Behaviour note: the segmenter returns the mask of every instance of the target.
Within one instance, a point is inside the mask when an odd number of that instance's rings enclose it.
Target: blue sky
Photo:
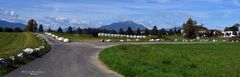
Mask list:
[[[71,26],[90,27],[97,27],[115,22],[131,20],[144,25],[149,28],[156,24],[159,28],[170,28],[175,26],[179,26],[189,18],[193,18],[200,23],[204,24],[207,27],[211,29],[222,29],[226,27],[226,26],[230,26],[236,23],[240,23],[240,0],[0,0],[0,19],[16,22],[26,23],[27,20],[33,18],[47,27],[51,27],[56,28],[59,26],[66,26],[73,25]]]

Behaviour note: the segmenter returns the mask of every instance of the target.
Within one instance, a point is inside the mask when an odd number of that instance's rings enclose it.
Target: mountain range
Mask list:
[[[127,27],[131,27],[133,31],[136,31],[139,27],[141,31],[142,30],[145,30],[146,28],[144,25],[135,23],[136,22],[130,21],[123,21],[119,22],[113,23],[109,25],[105,25],[98,28],[101,29],[112,30],[119,31],[120,27],[121,28],[125,31],[129,28]]]
[[[18,27],[22,29],[25,27],[25,24],[19,23],[10,22],[2,20],[0,20],[0,27],[5,27],[14,28]]]

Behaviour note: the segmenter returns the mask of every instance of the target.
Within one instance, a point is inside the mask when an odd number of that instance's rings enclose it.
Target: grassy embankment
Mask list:
[[[41,40],[40,40],[31,33],[26,32],[22,33],[10,33],[0,32],[0,57],[8,57],[13,55],[17,53],[26,48],[35,48],[41,46]]]
[[[0,76],[5,74],[15,69],[24,65],[30,61],[36,58],[40,57],[46,53],[50,50],[50,45],[47,44],[46,41],[43,41],[41,40],[32,33],[28,32],[15,33],[11,32],[11,33],[4,32],[0,32],[0,58],[4,58],[7,59],[8,66],[1,68],[0,69]],[[21,50],[22,50],[26,48],[37,48],[41,46],[42,46],[46,47],[42,49],[38,52],[24,56],[23,58],[16,57],[17,54],[21,52]],[[10,60],[9,58],[10,56],[14,56],[15,58],[15,60]]]
[[[239,77],[240,75],[240,44],[236,43],[213,43],[209,44],[170,44],[148,45],[125,45],[117,46],[105,49],[100,54],[100,60],[104,62],[107,66],[123,75],[127,77]]]

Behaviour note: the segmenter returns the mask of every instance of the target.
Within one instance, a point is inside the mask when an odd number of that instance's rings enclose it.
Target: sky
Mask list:
[[[45,27],[49,27],[56,28],[60,26],[65,27],[71,26],[84,28],[91,27],[99,27],[103,25],[107,25],[114,22],[125,21],[133,21],[139,24],[143,24],[148,28],[152,28],[155,24],[159,28],[171,28],[177,26],[181,26],[189,18],[196,20],[200,24],[204,24],[204,26],[213,29],[223,29],[228,26],[231,26],[236,23],[240,23],[240,0],[0,0],[0,19],[5,20],[11,22],[15,22],[26,23],[30,19],[35,19],[39,24],[43,24]]]

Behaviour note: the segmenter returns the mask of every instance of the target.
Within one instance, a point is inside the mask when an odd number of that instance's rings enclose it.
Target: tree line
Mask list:
[[[185,38],[192,39],[196,38],[197,36],[201,36],[205,35],[209,37],[218,36],[222,35],[220,34],[222,33],[218,30],[209,30],[201,24],[200,25],[194,20],[190,18],[184,23],[183,22],[182,28],[177,28],[177,27],[170,29],[167,30],[163,28],[161,29],[160,30],[157,26],[153,26],[153,28],[151,29],[145,28],[147,29],[142,30],[139,28],[135,31],[133,31],[131,27],[127,27],[129,28],[125,31],[121,28],[117,31],[113,30],[100,29],[94,28],[87,28],[81,29],[80,27],[76,28],[69,26],[65,32],[60,26],[58,29],[54,30],[52,30],[50,26],[47,30],[47,32],[68,33],[73,34],[91,34],[96,35],[101,32],[102,33],[122,34],[133,35],[152,35],[160,37],[163,35],[183,35]],[[33,19],[32,19],[27,22],[27,25],[22,31],[21,28],[17,27],[13,29],[8,27],[2,28],[4,27],[0,27],[0,32],[23,32],[21,31],[30,32],[45,32],[42,24],[38,25],[36,21]],[[240,24],[236,24],[230,27],[226,27],[224,31],[234,31],[235,35],[238,30],[239,30]],[[207,32],[205,33],[200,33],[201,30],[205,30]]]
[[[59,28],[55,30],[51,29],[51,27],[50,27],[45,31],[48,32],[53,32],[62,33],[79,34],[96,34],[101,32],[102,33],[106,33],[119,34],[136,35],[154,35],[158,36],[165,35],[179,35],[181,34],[181,30],[177,28],[172,29],[168,30],[162,29],[158,29],[157,26],[153,26],[153,28],[149,30],[148,28],[147,28],[143,30],[142,31],[139,27],[135,32],[130,26],[125,32],[121,27],[118,31],[112,30],[101,29],[93,28],[89,28],[91,27],[82,29],[80,27],[76,28],[74,28],[70,26],[69,26],[65,32],[60,26]],[[28,21],[27,25],[24,29],[23,31],[32,32],[45,32],[43,28],[43,25],[41,24],[38,26],[37,22],[34,20],[32,19]]]

